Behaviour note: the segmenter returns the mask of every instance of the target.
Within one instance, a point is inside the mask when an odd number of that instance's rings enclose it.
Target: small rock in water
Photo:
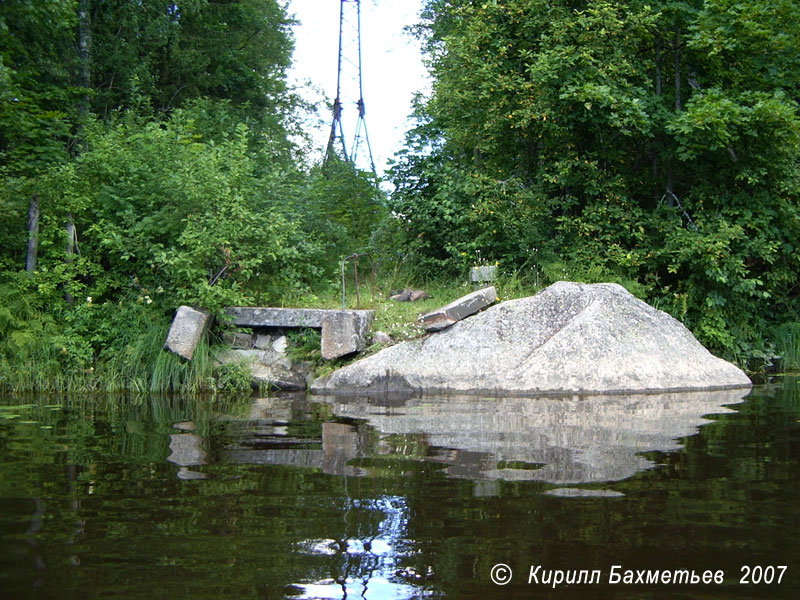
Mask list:
[[[544,492],[548,495],[562,497],[598,497],[615,498],[624,497],[623,493],[617,491],[605,489],[591,489],[569,488],[557,488]]]

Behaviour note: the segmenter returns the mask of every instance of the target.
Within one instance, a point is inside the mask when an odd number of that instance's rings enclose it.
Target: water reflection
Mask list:
[[[733,412],[725,406],[741,402],[748,391],[727,390],[722,391],[642,395],[534,398],[433,397],[407,400],[400,403],[383,403],[379,400],[326,397],[334,415],[367,422],[377,433],[380,440],[373,448],[360,447],[362,453],[381,452],[415,456],[444,465],[448,476],[478,480],[532,480],[562,484],[581,484],[625,479],[655,465],[642,453],[680,449],[679,438],[695,434],[700,426],[710,422],[706,415]],[[329,446],[336,441],[323,438],[323,450],[327,455],[342,451],[351,457],[360,453],[351,446]]]
[[[320,469],[327,474],[346,476],[363,476],[367,474],[365,470],[349,464],[351,460],[364,455],[367,451],[368,443],[365,437],[369,428],[364,423],[359,427],[349,423],[330,421],[315,423],[319,429],[308,430],[297,427],[298,413],[307,417],[310,412],[310,404],[304,396],[286,395],[280,397],[259,399],[253,403],[248,420],[230,422],[227,427],[227,441],[215,455],[220,463],[272,465],[282,465]]]
[[[369,500],[349,500],[347,509],[343,517],[349,537],[344,539],[320,539],[306,540],[295,545],[295,551],[311,555],[330,557],[330,576],[319,580],[294,585],[292,597],[303,598],[343,598],[352,597],[375,598],[403,598],[420,597],[426,595],[425,589],[413,583],[414,578],[423,579],[421,575],[401,566],[404,558],[410,555],[413,544],[408,538],[407,529],[408,511],[404,497],[393,496]],[[360,531],[358,514],[381,515],[380,523],[374,531]],[[424,575],[425,579],[433,575],[433,569],[429,568]]]
[[[206,464],[206,452],[203,447],[204,439],[200,436],[193,433],[196,429],[196,425],[190,421],[175,423],[172,427],[179,430],[183,433],[171,434],[169,447],[171,454],[166,458],[170,462],[179,465],[178,478],[183,480],[202,479],[208,478],[205,473],[186,468],[190,466],[197,466]]]
[[[532,398],[427,397],[387,403],[375,398],[314,397],[331,408],[331,417],[318,425],[322,431],[293,433],[287,428],[300,407],[308,414],[310,403],[304,397],[288,396],[255,400],[247,420],[229,424],[228,441],[215,456],[220,463],[276,465],[315,468],[327,474],[359,477],[379,473],[388,463],[375,460],[386,457],[424,460],[441,466],[450,477],[474,479],[477,496],[495,495],[493,481],[528,480],[559,484],[585,484],[626,479],[655,465],[644,453],[674,451],[681,447],[679,439],[697,433],[698,428],[710,422],[708,415],[734,412],[726,406],[741,402],[748,391],[726,390],[718,391],[638,395]],[[172,435],[169,460],[184,467],[206,463],[201,438],[190,432]],[[393,463],[394,475],[402,474]]]
[[[675,567],[724,569],[731,582],[721,587],[687,590],[687,597],[752,597],[754,590],[735,585],[741,564],[795,564],[799,561],[794,523],[798,521],[798,449],[800,442],[800,382],[792,379],[781,387],[759,388],[743,405],[737,392],[628,397],[512,399],[426,398],[393,402],[295,396],[229,402],[172,398],[0,399],[0,596],[17,598],[150,597],[379,598],[438,597],[496,599],[532,594],[524,582],[501,589],[490,583],[489,572],[496,563],[604,570],[611,564],[653,569]],[[616,597],[619,588],[587,586],[554,591],[561,597]],[[763,592],[773,597],[799,598],[796,577]]]
[[[326,560],[326,570],[290,586],[293,598],[414,598],[431,593],[424,584],[435,575],[433,566],[423,564],[420,571],[408,568],[415,543],[408,529],[409,513],[404,496],[353,498],[347,490],[348,481],[369,476],[402,478],[414,463],[429,462],[453,478],[472,479],[474,498],[500,496],[500,482],[528,480],[560,485],[544,493],[563,498],[617,498],[624,495],[617,490],[567,486],[624,480],[655,465],[644,453],[681,449],[680,438],[695,435],[700,427],[711,422],[708,415],[735,412],[726,406],[742,402],[745,390],[618,396],[526,398],[430,397],[387,402],[369,398],[314,397],[314,403],[296,395],[255,400],[246,421],[227,424],[228,440],[214,455],[222,463],[278,465],[316,469],[344,479],[346,501],[341,513],[344,525],[342,537],[305,539],[294,545],[293,552]],[[316,427],[297,428],[300,413],[306,417]]]

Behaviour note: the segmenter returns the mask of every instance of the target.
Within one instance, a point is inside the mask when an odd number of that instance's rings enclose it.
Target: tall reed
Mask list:
[[[796,372],[800,371],[800,322],[789,322],[776,327],[773,332],[774,341],[777,353],[781,358],[783,370],[787,372]]]

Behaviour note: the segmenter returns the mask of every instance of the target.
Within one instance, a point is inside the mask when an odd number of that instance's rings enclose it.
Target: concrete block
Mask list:
[[[168,334],[164,348],[186,359],[191,360],[197,346],[210,322],[211,318],[209,314],[191,308],[187,306],[180,306],[177,310]]]
[[[331,311],[322,321],[321,349],[322,359],[330,360],[362,350],[366,347],[369,328],[373,315],[372,311]]]
[[[461,320],[474,314],[497,301],[496,289],[491,286],[462,297],[445,306],[420,317],[420,322],[427,331],[437,331],[448,327]]]
[[[322,329],[321,349],[323,358],[330,359],[362,350],[366,345],[366,339],[374,311],[368,310],[339,310],[259,307],[230,307],[225,309],[226,314],[232,319],[234,325],[245,327],[266,328],[287,328],[304,327]],[[284,337],[273,340],[272,348],[279,352],[285,351],[286,341]]]
[[[231,307],[224,309],[227,315],[232,318],[233,325],[244,327],[298,327],[321,328],[323,319],[332,311],[321,309],[283,308],[263,307]]]

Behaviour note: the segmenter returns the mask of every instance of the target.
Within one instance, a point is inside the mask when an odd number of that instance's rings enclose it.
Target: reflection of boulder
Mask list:
[[[699,427],[709,422],[703,415],[732,412],[722,405],[740,402],[746,391],[725,390],[717,391],[638,395],[532,398],[427,397],[409,400],[402,406],[380,407],[370,399],[325,397],[336,416],[365,419],[383,435],[424,433],[431,448],[427,459],[448,465],[449,475],[479,479],[536,480],[558,483],[584,483],[624,479],[654,465],[642,453],[652,451],[671,451],[681,447],[677,439],[695,434]]]
[[[323,394],[375,395],[414,391],[481,394],[486,395],[540,395],[544,393],[590,393],[643,392],[750,387],[750,380],[737,367],[711,355],[679,321],[639,300],[617,284],[582,284],[559,282],[531,297],[501,303],[428,337],[398,344],[342,368],[314,382],[311,392]]]

